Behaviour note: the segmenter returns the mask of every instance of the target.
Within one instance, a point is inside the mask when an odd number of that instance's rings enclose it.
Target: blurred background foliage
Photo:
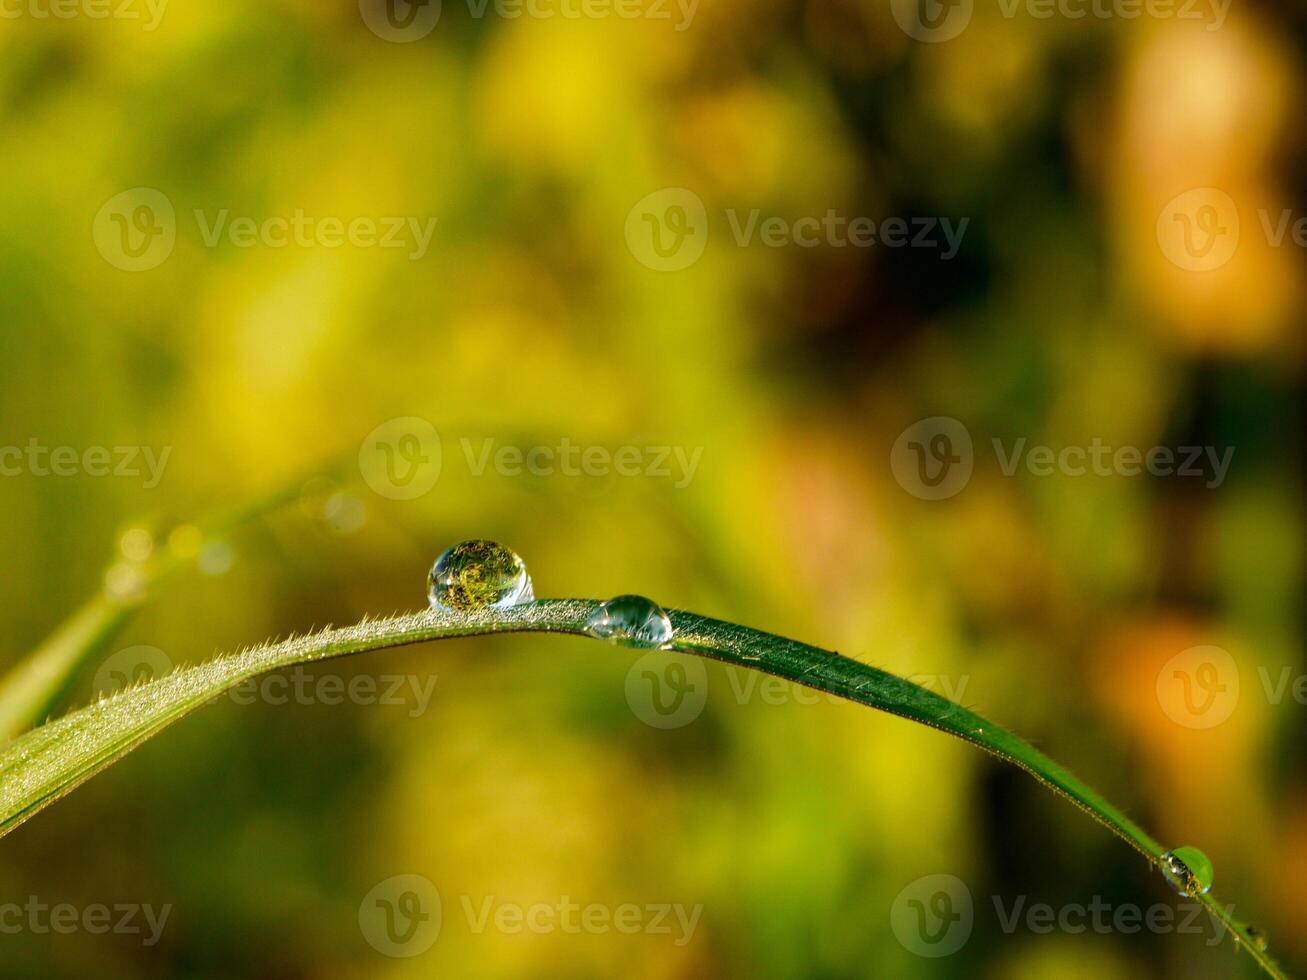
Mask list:
[[[672,605],[806,639],[897,671],[965,681],[965,701],[1035,740],[1169,842],[1201,845],[1215,860],[1217,887],[1290,963],[1307,964],[1307,820],[1302,703],[1269,703],[1256,671],[1302,673],[1302,256],[1252,233],[1251,209],[1301,206],[1302,12],[1235,3],[1220,31],[1172,20],[1008,19],[982,2],[964,34],[944,45],[912,42],[882,2],[703,0],[688,30],[660,21],[477,18],[447,0],[437,30],[416,44],[388,44],[367,29],[355,2],[171,2],[156,32],[129,21],[7,19],[0,30],[0,409],[6,445],[172,447],[163,480],[22,475],[0,478],[4,666],[15,662],[97,589],[126,529],[185,520],[303,478],[392,417],[423,416],[441,432],[445,467],[429,495],[398,502],[347,480],[327,513],[313,495],[230,536],[230,558],[165,580],[110,649],[148,643],[179,663],[287,632],[420,606],[429,562],[453,540],[492,536],[523,553],[542,596],[643,592]],[[1024,776],[928,730],[850,706],[739,699],[725,669],[710,665],[707,710],[682,729],[651,729],[628,708],[623,685],[635,655],[575,641],[523,637],[442,643],[316,667],[315,673],[436,676],[432,707],[216,704],[183,724],[0,843],[0,897],[174,906],[162,943],[146,950],[134,936],[4,935],[0,977],[1158,977],[1251,975],[1248,961],[1197,936],[1004,933],[991,901],[1171,903],[1164,884],[1133,852]],[[719,217],[729,208],[779,215],[966,215],[971,225],[952,261],[924,249],[736,246]],[[460,896],[535,901],[703,903],[700,930],[684,947],[657,935],[474,934],[460,916]],[[240,215],[437,216],[432,250],[416,262],[401,250],[206,246],[189,215],[197,208]],[[1237,447],[1228,478],[1215,490],[1182,478],[1004,476],[987,445],[1024,437],[1034,444]],[[458,440],[704,448],[694,480],[472,474]],[[1156,216],[1178,192],[1220,186],[1249,211],[1236,257],[1210,274],[1183,271],[1157,246]],[[411,960],[381,958],[359,935],[358,902],[382,878],[423,874],[445,895],[445,928],[431,952]],[[977,897],[976,933],[954,957],[921,959],[895,941],[888,910],[908,882],[941,871],[959,876]],[[715,217],[703,259],[677,273],[652,272],[633,257],[622,230],[634,202],[665,186],[691,188]],[[950,501],[921,501],[894,481],[889,451],[905,426],[934,414],[961,419],[978,444],[973,480]],[[137,185],[163,190],[179,214],[176,250],[158,269],[129,274],[98,255],[89,228],[104,201]],[[1244,693],[1228,723],[1205,731],[1174,723],[1158,703],[1157,672],[1179,651],[1217,644],[1238,661]],[[93,696],[89,667],[74,700]]]

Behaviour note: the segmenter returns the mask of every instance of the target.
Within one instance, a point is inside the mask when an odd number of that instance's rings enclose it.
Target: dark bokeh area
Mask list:
[[[1216,891],[1289,968],[1307,969],[1307,668],[1303,640],[1303,278],[1302,11],[1223,0],[865,0],[589,0],[70,2],[14,0],[0,25],[0,580],[5,622],[0,671],[17,664],[87,599],[102,593],[131,616],[79,673],[56,715],[127,683],[273,637],[423,607],[432,560],[464,538],[502,540],[524,557],[539,597],[632,594],[811,642],[912,678],[1027,736],[1171,846],[1199,846],[1213,861]],[[420,645],[288,671],[200,710],[0,842],[0,977],[230,978],[1051,978],[1254,977],[1254,964],[1127,845],[1021,772],[932,730],[719,664],[557,637],[501,636]],[[140,570],[166,554],[179,569],[148,582]],[[270,494],[286,498],[230,522],[222,516]],[[50,927],[52,906],[72,908],[69,928]]]

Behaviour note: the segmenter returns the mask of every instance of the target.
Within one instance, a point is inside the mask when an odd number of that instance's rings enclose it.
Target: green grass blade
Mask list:
[[[46,719],[65,699],[79,671],[108,646],[116,634],[142,605],[144,598],[122,599],[103,591],[94,596],[55,629],[47,639],[0,678],[0,740],[11,738]],[[203,542],[226,535],[298,498],[302,480],[194,524]],[[166,544],[158,553],[139,565],[140,585],[146,596],[162,580],[190,563],[193,556],[181,556]]]
[[[102,592],[87,602],[57,628],[44,642],[0,679],[0,738],[10,738],[44,719],[63,699],[79,669],[103,650],[131,616],[132,607]]]
[[[178,719],[249,678],[273,669],[423,641],[501,632],[555,632],[585,635],[585,623],[599,605],[591,600],[542,600],[509,609],[485,609],[466,612],[428,611],[313,634],[228,655],[119,694],[36,729],[0,747],[0,836],[4,835]],[[817,647],[691,613],[672,612],[676,649],[764,672],[945,731],[1017,765],[1083,809],[1160,867],[1163,847],[1115,807],[1033,746],[974,712],[895,675]],[[1247,950],[1271,977],[1287,976],[1213,897],[1195,895],[1227,926],[1238,947]]]

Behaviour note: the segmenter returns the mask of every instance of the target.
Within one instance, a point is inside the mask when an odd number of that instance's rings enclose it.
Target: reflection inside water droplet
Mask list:
[[[1205,894],[1211,889],[1214,875],[1214,869],[1212,863],[1202,851],[1194,847],[1186,846],[1165,853],[1162,858],[1161,872],[1178,894],[1186,897]]]
[[[428,597],[431,608],[458,611],[486,608],[505,608],[532,601],[534,597],[531,579],[523,560],[509,548],[489,540],[470,540],[454,545],[439,556],[432,568],[428,580]]]
[[[658,604],[645,597],[636,595],[622,595],[606,601],[589,618],[585,629],[590,635],[622,645],[638,648],[664,648],[670,645],[674,630],[667,614]]]

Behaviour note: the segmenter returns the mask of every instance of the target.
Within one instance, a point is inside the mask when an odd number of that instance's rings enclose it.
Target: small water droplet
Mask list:
[[[339,487],[334,480],[324,476],[316,476],[307,481],[301,489],[298,503],[303,514],[313,520],[322,520],[327,502],[331,496],[339,491]]]
[[[1214,875],[1213,865],[1204,853],[1195,847],[1185,846],[1166,852],[1162,858],[1162,873],[1179,895],[1187,897],[1205,894],[1211,889]]]
[[[331,494],[324,506],[323,513],[323,520],[329,530],[337,534],[346,535],[356,532],[365,524],[367,516],[362,500],[354,494],[346,491]]]
[[[193,558],[199,554],[204,542],[203,533],[195,526],[191,524],[181,524],[174,528],[168,536],[168,546],[177,558],[188,559]]]
[[[146,527],[133,527],[125,531],[121,536],[119,542],[120,552],[126,560],[136,562],[144,562],[150,557],[154,550],[155,542],[153,534]]]
[[[148,582],[138,562],[118,561],[105,572],[104,587],[107,594],[116,601],[126,603],[135,603],[145,599]]]
[[[202,545],[196,559],[198,568],[206,575],[215,576],[223,575],[233,567],[235,560],[235,553],[228,543],[220,539],[211,539]]]
[[[1255,926],[1249,925],[1244,925],[1243,931],[1248,942],[1260,952],[1266,952],[1269,948],[1269,942],[1264,932]]]
[[[532,601],[534,597],[532,583],[525,564],[518,554],[503,545],[487,540],[469,540],[455,545],[439,555],[428,577],[428,597],[431,608],[458,611],[486,608],[506,608]]]
[[[635,595],[622,595],[606,601],[589,618],[585,629],[591,635],[617,644],[638,648],[666,648],[671,644],[673,628],[667,613],[657,604],[646,597]]]

